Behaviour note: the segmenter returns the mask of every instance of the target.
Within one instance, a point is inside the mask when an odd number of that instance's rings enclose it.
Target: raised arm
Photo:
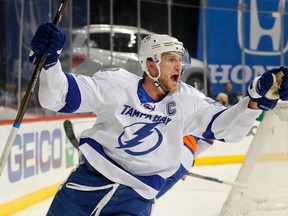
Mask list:
[[[91,101],[98,102],[93,91],[96,91],[95,83],[92,77],[82,76],[81,75],[77,76],[69,73],[63,72],[59,59],[58,59],[64,45],[66,37],[63,31],[50,23],[45,23],[39,26],[31,42],[31,50],[29,54],[29,61],[36,65],[40,58],[41,54],[47,54],[47,57],[40,75],[40,80],[39,93],[38,95],[41,106],[50,110],[67,113],[79,112],[93,112],[95,108],[95,104],[91,105]],[[98,93],[98,98],[101,97]]]

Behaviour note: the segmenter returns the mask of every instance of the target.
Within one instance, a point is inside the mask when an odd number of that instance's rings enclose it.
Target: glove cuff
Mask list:
[[[276,105],[278,101],[279,100],[271,100],[265,97],[263,97],[258,99],[254,102],[258,102],[257,103],[258,108],[264,111],[267,111],[274,108]]]
[[[259,76],[255,78],[250,84],[248,88],[247,92],[250,98],[254,101],[255,101],[260,98],[263,97],[257,93],[257,88],[258,80],[259,80],[261,76]]]

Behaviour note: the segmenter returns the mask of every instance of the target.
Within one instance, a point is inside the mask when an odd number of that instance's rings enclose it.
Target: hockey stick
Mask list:
[[[9,154],[19,129],[25,113],[27,108],[27,106],[32,95],[40,74],[42,68],[45,62],[47,55],[42,54],[38,63],[35,68],[32,76],[27,87],[26,91],[15,119],[7,141],[1,156],[0,161],[0,176],[1,176]],[[60,22],[64,12],[65,7],[68,1],[69,0],[61,0],[61,2],[58,9],[54,19],[53,24],[56,26],[58,26]]]
[[[72,123],[70,120],[65,120],[63,124],[64,128],[66,134],[68,139],[74,147],[74,148],[78,149],[79,145],[79,143],[75,135]]]
[[[244,184],[232,182],[226,181],[212,177],[206,176],[201,175],[189,172],[188,171],[187,175],[192,177],[196,177],[197,178],[206,180],[211,181],[218,183],[224,184],[232,186],[240,187],[245,188],[249,187],[248,186]]]

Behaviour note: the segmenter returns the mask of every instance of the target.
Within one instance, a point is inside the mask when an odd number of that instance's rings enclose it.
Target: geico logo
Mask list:
[[[241,84],[242,82],[242,65],[217,65],[209,64],[208,67],[210,72],[211,82],[215,84],[217,83],[221,83],[223,84],[228,82],[231,81],[236,84]],[[275,67],[276,66],[270,66],[254,65],[250,66],[246,65],[244,66],[246,74],[245,79],[245,83],[249,83],[250,81],[256,77],[261,75],[266,71],[271,69]]]
[[[22,179],[31,177],[31,176],[47,172],[52,169],[56,169],[60,167],[62,163],[62,146],[63,148],[62,139],[62,134],[60,129],[56,129],[51,132],[46,130],[40,132],[30,133],[26,133],[22,135],[17,134],[8,159],[7,165],[8,171],[8,177],[10,182],[16,182]]]

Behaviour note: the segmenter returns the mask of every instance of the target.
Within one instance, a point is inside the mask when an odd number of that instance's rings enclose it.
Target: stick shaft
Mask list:
[[[11,151],[12,145],[18,132],[19,128],[17,128],[14,124],[10,132],[7,142],[5,146],[2,154],[0,160],[0,175],[1,175],[5,165],[10,151]]]
[[[39,62],[38,63],[35,68],[32,76],[27,87],[25,94],[22,101],[16,117],[5,146],[0,159],[0,176],[1,176],[7,160],[9,154],[22,121],[27,108],[27,106],[31,97],[33,93],[40,74],[42,68],[45,62],[47,56],[46,55],[42,55]],[[68,1],[69,0],[62,0],[60,4],[54,19],[53,24],[56,26],[58,26],[60,22],[64,12],[65,7]]]
[[[206,176],[201,175],[189,172],[187,175],[189,176],[198,178],[206,180],[211,181],[218,183],[224,184],[232,186],[240,187],[245,188],[247,188],[247,185],[246,185],[239,183],[226,181],[212,177]]]

